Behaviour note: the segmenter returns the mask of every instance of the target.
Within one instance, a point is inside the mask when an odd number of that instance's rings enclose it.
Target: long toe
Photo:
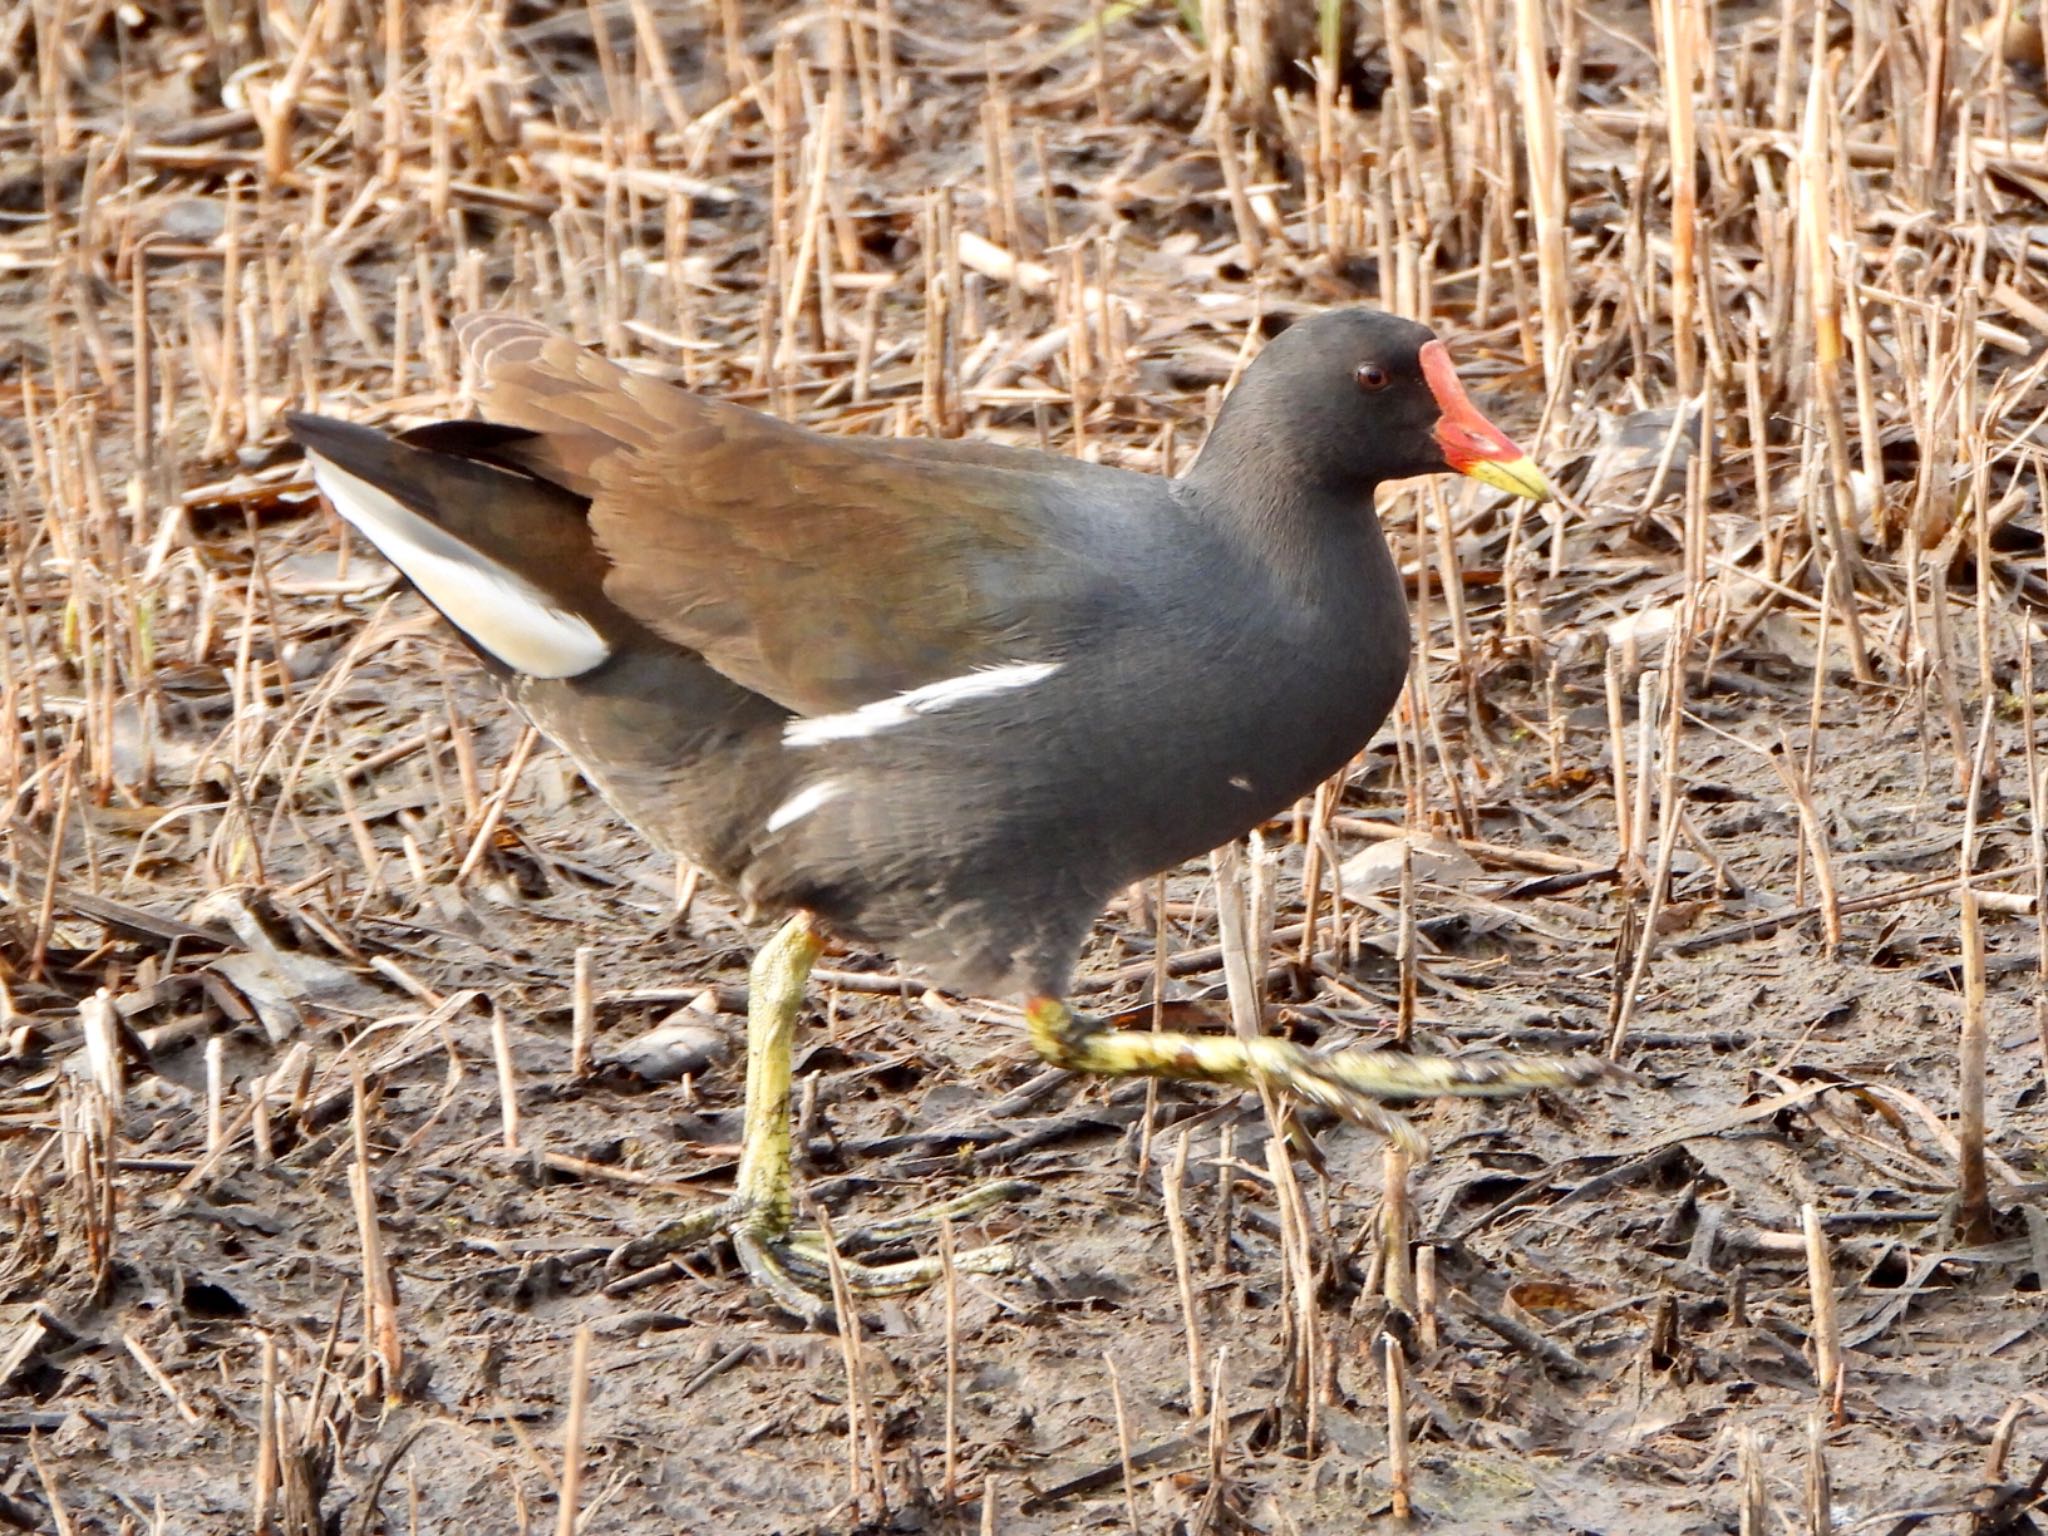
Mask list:
[[[622,1295],[673,1277],[670,1254],[728,1235],[745,1271],[780,1309],[813,1326],[824,1326],[834,1318],[832,1268],[823,1232],[814,1228],[790,1230],[736,1197],[677,1220],[652,1233],[621,1244],[607,1259],[607,1294]],[[943,1279],[946,1263],[936,1256],[879,1264],[863,1263],[846,1255],[932,1235],[947,1221],[963,1221],[1036,1192],[1026,1180],[992,1181],[932,1206],[849,1229],[836,1235],[840,1271],[851,1294],[857,1297],[899,1296],[927,1288]],[[1017,1268],[1019,1255],[1008,1244],[994,1244],[959,1251],[952,1266],[962,1273],[997,1274]]]
[[[1296,1094],[1355,1123],[1379,1132],[1412,1158],[1427,1155],[1427,1142],[1404,1116],[1386,1106],[1386,1101],[1446,1097],[1506,1097],[1549,1089],[1582,1086],[1611,1075],[1610,1065],[1593,1057],[1523,1056],[1486,1052],[1454,1057],[1421,1057],[1371,1049],[1348,1049],[1327,1054],[1301,1053],[1274,1075]]]
[[[1441,1097],[1508,1097],[1542,1090],[1585,1086],[1614,1074],[1615,1069],[1602,1059],[1587,1056],[1519,1055],[1501,1052],[1477,1052],[1454,1056],[1414,1056],[1371,1049],[1351,1049],[1310,1057],[1314,1074],[1353,1093],[1377,1100]]]
[[[786,1239],[767,1239],[741,1228],[733,1233],[734,1247],[748,1275],[776,1306],[810,1327],[822,1330],[833,1325],[836,1315],[828,1267],[822,1276],[806,1261],[791,1262],[799,1250]]]
[[[750,1276],[779,1307],[812,1326],[823,1326],[835,1319],[830,1259],[821,1233],[806,1229],[772,1241],[741,1231],[734,1233],[735,1247]],[[942,1283],[947,1268],[943,1258],[933,1256],[883,1264],[864,1264],[841,1257],[837,1266],[849,1296],[857,1300],[913,1294]],[[969,1249],[955,1255],[952,1266],[957,1273],[993,1274],[1010,1272],[1018,1266],[1020,1256],[1006,1243]]]
[[[669,1222],[655,1231],[626,1241],[613,1249],[606,1259],[607,1290],[615,1294],[650,1282],[643,1277],[660,1266],[672,1254],[734,1230],[745,1215],[737,1202],[729,1199]]]
[[[1023,1180],[1000,1180],[983,1184],[949,1200],[838,1232],[837,1241],[841,1253],[856,1253],[936,1232],[945,1221],[963,1221],[982,1214],[1002,1204],[1024,1200],[1036,1193],[1037,1186]]]

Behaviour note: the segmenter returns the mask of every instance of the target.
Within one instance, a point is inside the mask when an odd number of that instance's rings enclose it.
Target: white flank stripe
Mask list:
[[[772,834],[811,814],[843,793],[843,786],[835,780],[822,780],[805,786],[774,810],[765,822],[765,829]]]
[[[869,737],[984,696],[1035,686],[1059,671],[1059,663],[1013,663],[940,680],[847,712],[795,720],[783,729],[784,744],[798,748]]]
[[[514,670],[536,678],[568,678],[590,671],[608,657],[608,647],[593,626],[579,615],[558,608],[533,583],[470,549],[378,487],[317,455],[307,455],[316,483],[338,512],[354,525],[454,623],[477,643]]]

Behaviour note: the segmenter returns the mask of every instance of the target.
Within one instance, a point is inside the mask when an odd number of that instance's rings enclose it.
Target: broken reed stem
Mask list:
[[[857,1522],[867,1503],[862,1489],[864,1449],[866,1480],[871,1484],[878,1513],[885,1518],[888,1506],[880,1428],[875,1420],[865,1367],[862,1325],[832,1230],[829,1214],[822,1206],[813,1206],[812,1215],[818,1224],[823,1252],[827,1261],[847,1389],[849,1503]]]
[[[1416,904],[1412,839],[1404,836],[1401,842],[1397,950],[1398,984],[1397,1016],[1394,1043],[1395,1049],[1408,1050],[1412,1044],[1418,994]]]
[[[1101,1354],[1110,1382],[1117,1435],[1120,1466],[1127,1518],[1132,1532],[1136,1533],[1141,1530],[1136,1499],[1136,1475],[1129,1426],[1121,1380],[1113,1352],[1106,1350]]]
[[[1226,1385],[1230,1346],[1225,1345],[1217,1354],[1211,1368],[1209,1391],[1208,1473],[1211,1487],[1220,1485],[1225,1475],[1229,1424]]]
[[[2014,1438],[2021,1425],[2035,1414],[2035,1405],[2024,1398],[2017,1398],[2010,1403],[1995,1427],[1986,1450],[1983,1473],[1985,1484],[1991,1486],[2007,1481]]]
[[[1522,113],[1530,211],[1534,225],[1541,311],[1541,343],[1546,384],[1553,392],[1562,385],[1571,328],[1565,185],[1555,89],[1549,67],[1544,0],[1513,0],[1516,14],[1516,79]]]
[[[523,729],[512,754],[501,774],[498,786],[490,797],[470,845],[455,875],[455,884],[459,886],[467,880],[490,846],[510,798],[518,783],[530,755],[539,739],[539,732],[528,725]]]
[[[940,1253],[942,1272],[945,1354],[945,1390],[941,1503],[945,1510],[957,1509],[957,1480],[959,1449],[958,1405],[959,1401],[959,1307],[955,1233],[951,1217],[942,1217],[939,1226]]]
[[[1170,968],[1171,928],[1167,897],[1167,877],[1162,873],[1148,887],[1141,883],[1133,888],[1134,896],[1141,895],[1150,903],[1153,921],[1153,947],[1150,983],[1150,1029],[1155,1034],[1163,1030]],[[1153,1149],[1158,1113],[1160,1079],[1148,1077],[1133,1177],[1137,1188],[1142,1189],[1147,1173],[1153,1167]]]
[[[1633,846],[1629,771],[1623,708],[1621,657],[1617,651],[1610,650],[1606,658],[1604,677],[1612,791],[1616,825],[1616,867],[1622,871],[1624,890],[1629,892],[1639,883],[1641,876],[1639,855]]]
[[[1820,894],[1819,908],[1823,926],[1823,956],[1830,958],[1839,953],[1843,940],[1842,905],[1835,879],[1831,851],[1824,823],[1812,796],[1811,782],[1795,758],[1788,743],[1781,742],[1780,753],[1765,753],[1795,804],[1806,851],[1811,860]]]
[[[1210,1266],[1217,1274],[1227,1273],[1231,1268],[1234,1211],[1235,1127],[1227,1121],[1218,1129],[1216,1166],[1217,1172],[1216,1210],[1213,1222],[1214,1245],[1210,1257]]]
[[[1833,1518],[1832,1482],[1827,1456],[1825,1415],[1815,1412],[1807,1419],[1807,1452],[1806,1473],[1802,1491],[1806,1517],[1806,1531],[1812,1536],[1832,1536]]]
[[[75,739],[65,752],[55,812],[52,818],[48,844],[52,851],[37,912],[36,926],[30,952],[29,975],[32,980],[42,980],[55,921],[57,893],[61,868],[61,855],[76,789],[76,766],[80,745]]]
[[[594,1062],[595,1003],[592,973],[594,950],[591,945],[579,945],[574,952],[572,991],[572,1076],[579,1080],[587,1080],[592,1074]]]
[[[215,1035],[207,1041],[204,1052],[206,1079],[206,1149],[209,1155],[218,1155],[223,1148],[225,1133],[225,1095],[226,1091],[225,1038]]]
[[[1639,724],[1642,753],[1639,762],[1639,808],[1634,839],[1639,846],[1648,840],[1648,807],[1652,743],[1661,719],[1662,735],[1657,791],[1658,825],[1655,862],[1650,874],[1647,908],[1642,918],[1625,986],[1620,994],[1606,1050],[1607,1060],[1618,1061],[1656,949],[1661,920],[1668,898],[1677,843],[1681,825],[1678,782],[1680,706],[1677,690],[1683,687],[1685,671],[1681,636],[1675,633],[1670,639],[1665,678],[1647,670],[1640,679]]]
[[[2027,780],[2030,827],[2029,846],[2032,871],[2032,899],[2036,921],[2037,989],[2035,1001],[2036,1032],[2040,1047],[2043,1084],[2048,1086],[2048,761],[2044,761],[2037,750],[2035,689],[2036,679],[2033,626],[2022,621],[2020,646],[2023,743],[2023,762]]]
[[[1171,1245],[1175,1262],[1176,1287],[1183,1320],[1189,1384],[1189,1416],[1199,1420],[1207,1410],[1203,1338],[1192,1278],[1191,1246],[1183,1204],[1183,1194],[1190,1150],[1190,1132],[1182,1130],[1161,1183]],[[1218,1166],[1219,1182],[1229,1177],[1228,1169]]]
[[[1745,1422],[1737,1431],[1738,1536],[1771,1536],[1773,1528],[1769,1520],[1770,1508],[1766,1483],[1753,1427]]]
[[[279,1486],[279,1446],[277,1405],[278,1379],[278,1354],[275,1334],[266,1329],[260,1335],[260,1360],[257,1461],[253,1479],[250,1516],[252,1529],[260,1534],[271,1529],[271,1506]]]
[[[1286,1380],[1283,1405],[1292,1422],[1283,1426],[1283,1433],[1298,1427],[1304,1453],[1313,1455],[1319,1442],[1322,1389],[1320,1344],[1322,1339],[1312,1252],[1312,1230],[1303,1193],[1295,1176],[1284,1136],[1275,1133],[1266,1140],[1266,1161],[1272,1181],[1279,1226],[1283,1278],[1288,1310]]]
[[[364,1281],[364,1334],[367,1371],[366,1390],[380,1391],[388,1402],[397,1400],[402,1379],[403,1352],[398,1323],[395,1287],[384,1255],[368,1149],[368,1093],[361,1063],[352,1064],[351,1125],[354,1155],[350,1178],[355,1203]]]
[[[1437,1274],[1437,1250],[1433,1244],[1423,1243],[1415,1249],[1415,1314],[1418,1327],[1418,1339],[1425,1355],[1433,1355],[1438,1348],[1439,1336],[1440,1287]]]
[[[517,1073],[504,1009],[494,1004],[490,1009],[492,1042],[501,1115],[502,1145],[506,1151],[517,1152],[521,1146],[521,1128]]]
[[[1263,842],[1255,830],[1244,843],[1233,842],[1212,851],[1211,862],[1215,882],[1218,930],[1233,1030],[1240,1039],[1255,1039],[1264,1032],[1265,922],[1268,906]]]
[[[139,1338],[129,1331],[123,1330],[120,1336],[130,1355],[186,1423],[196,1425],[204,1423],[204,1416],[188,1402],[162,1366]]]
[[[1413,1512],[1411,1456],[1406,1416],[1405,1364],[1401,1345],[1391,1332],[1385,1332],[1381,1339],[1387,1410],[1388,1477],[1392,1517],[1397,1521],[1409,1521]]]
[[[2036,922],[2037,973],[2042,983],[2040,1002],[2048,1005],[2048,759],[2041,754],[2036,721],[2036,667],[2033,624],[2020,622],[2020,684],[2023,762],[2026,779],[2029,813],[2029,855]],[[2048,1057],[2044,1057],[2044,1072],[2048,1072]]]
[[[1649,847],[1652,786],[1659,698],[1659,679],[1654,670],[1646,669],[1636,678],[1638,698],[1636,762],[1634,776],[1634,796],[1630,813],[1629,845],[1637,860],[1639,877],[1647,877],[1649,871],[1641,865]],[[1680,641],[1675,633],[1670,643],[1675,648]]]
[[[556,1530],[557,1536],[575,1536],[578,1524],[584,1465],[583,1449],[588,1402],[591,1331],[589,1323],[576,1327],[572,1349],[570,1395],[563,1431],[562,1472]]]
[[[1693,102],[1696,67],[1693,55],[1695,28],[1690,0],[1655,0],[1669,160],[1671,255],[1671,338],[1677,393],[1682,403],[1694,393],[1696,364],[1695,223],[1697,216],[1697,154]]]
[[[32,1427],[29,1432],[30,1457],[50,1510],[52,1521],[59,1536],[77,1536],[78,1529],[72,1520],[65,1502],[56,1475],[43,1456],[40,1432]],[[33,1529],[32,1525],[23,1528]]]
[[[1810,1201],[1802,1206],[1802,1224],[1805,1240],[1812,1319],[1815,1376],[1820,1397],[1835,1422],[1841,1422],[1841,1405],[1844,1386],[1844,1367],[1837,1312],[1831,1256],[1817,1206]]]
[[[250,1123],[250,1163],[256,1167],[270,1167],[276,1160],[276,1146],[270,1134],[270,1078],[259,1077],[248,1086],[248,1119]]]
[[[1383,1192],[1380,1214],[1380,1240],[1382,1252],[1382,1294],[1389,1307],[1401,1313],[1413,1315],[1417,1302],[1409,1266],[1411,1221],[1407,1183],[1410,1161],[1406,1153],[1389,1143],[1382,1151]]]
[[[1996,739],[1996,693],[1986,692],[1969,783],[1965,793],[1965,819],[1959,859],[1958,903],[1963,987],[1962,1017],[1958,1045],[1958,1228],[1968,1242],[1989,1242],[1994,1234],[1986,1162],[1986,1084],[1989,1048],[1986,1002],[1987,977],[1979,898],[1971,883],[1976,861],[1977,811]]]

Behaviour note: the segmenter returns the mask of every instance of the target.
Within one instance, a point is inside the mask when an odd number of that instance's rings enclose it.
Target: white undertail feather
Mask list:
[[[404,573],[454,625],[510,668],[535,678],[556,679],[580,675],[599,665],[610,653],[605,641],[587,620],[557,606],[528,580],[461,543],[386,492],[314,453],[307,460],[320,490],[340,514],[364,534],[392,564]]]
[[[984,696],[1035,686],[1059,671],[1059,663],[1013,663],[943,679],[846,712],[793,720],[783,729],[784,744],[799,748],[872,736]]]

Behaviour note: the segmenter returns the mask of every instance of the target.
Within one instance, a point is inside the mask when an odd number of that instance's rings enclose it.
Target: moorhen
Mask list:
[[[478,313],[456,327],[482,417],[388,433],[307,414],[287,418],[321,491],[447,618],[528,715],[642,834],[723,880],[756,907],[793,913],[751,969],[743,1151],[733,1198],[620,1248],[614,1265],[634,1265],[723,1230],[767,1294],[799,1317],[829,1317],[829,1278],[818,1233],[793,1229],[788,1101],[792,1034],[808,973],[828,934],[886,950],[964,995],[1022,994],[1032,1045],[1070,1070],[1268,1085],[1411,1139],[1378,1099],[1495,1094],[1590,1081],[1599,1067],[1570,1058],[1410,1057],[1356,1048],[1321,1055],[1281,1039],[1115,1031],[1061,1001],[1082,942],[1104,901],[1133,882],[1238,837],[1338,771],[1370,741],[1404,685],[1411,641],[1401,582],[1373,509],[1381,482],[1453,470],[1538,501],[1549,491],[1536,466],[1467,399],[1445,345],[1418,323],[1356,307],[1303,318],[1275,337],[1241,376],[1192,469],[1176,480],[980,442],[826,436],[623,368],[522,317]],[[855,1292],[881,1293],[929,1283],[933,1261],[845,1267]],[[1017,1187],[997,1184],[925,1214],[964,1216]],[[1001,1269],[1011,1256],[1000,1246],[961,1255],[965,1268]]]

